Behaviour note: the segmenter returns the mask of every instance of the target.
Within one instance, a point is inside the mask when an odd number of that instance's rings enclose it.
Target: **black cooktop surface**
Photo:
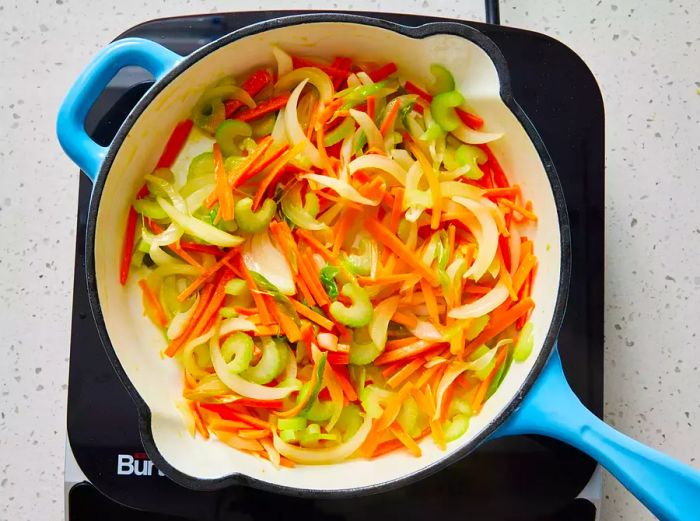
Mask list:
[[[234,487],[218,492],[195,492],[178,486],[159,473],[146,458],[140,442],[136,409],[105,356],[89,307],[84,270],[85,228],[92,183],[81,173],[79,197],[68,402],[68,438],[77,463],[90,482],[72,487],[69,496],[70,521],[165,520],[221,521],[275,518],[317,520],[417,519],[515,521],[593,521],[596,509],[586,500],[575,499],[591,477],[596,463],[576,450],[553,440],[534,436],[505,438],[487,443],[459,463],[424,480],[395,491],[361,498],[333,500],[295,499],[244,487]],[[600,93],[594,77],[579,57],[564,45],[539,33],[464,21],[483,32],[499,46],[508,63],[514,95],[541,134],[561,178],[571,220],[573,263],[568,311],[560,334],[559,348],[568,380],[584,404],[601,417],[603,409],[603,234],[604,174],[604,115]],[[152,39],[183,55],[237,28],[291,12],[246,12],[153,20],[133,28],[119,37],[136,36]],[[97,142],[107,145],[134,104],[150,85],[133,72],[120,75],[93,106],[86,127]],[[407,25],[419,25],[439,19],[409,15],[365,13]]]

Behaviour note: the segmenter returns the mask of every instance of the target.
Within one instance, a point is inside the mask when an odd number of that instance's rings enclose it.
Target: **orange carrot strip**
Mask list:
[[[218,143],[214,143],[213,148],[217,197],[219,201],[221,217],[225,220],[229,221],[234,218],[234,205],[232,192],[228,185],[227,174],[224,165],[223,157]]]
[[[356,221],[359,212],[356,210],[348,207],[343,213],[334,228],[334,239],[331,251],[335,259],[338,254],[346,237],[347,233]]]
[[[252,209],[254,211],[258,210],[259,205],[266,193],[269,187],[274,185],[283,173],[284,167],[299,153],[304,149],[305,145],[302,141],[286,152],[274,165],[270,171],[262,180],[259,185],[253,200]]]
[[[366,439],[363,443],[361,447],[360,451],[362,455],[369,458],[373,457],[376,450],[381,440],[384,436],[384,431],[381,431],[376,428],[377,422],[376,420],[372,426],[372,428]]]
[[[268,326],[258,325],[255,330],[255,336],[279,336],[281,329],[279,326],[275,325]]]
[[[388,399],[384,411],[377,424],[377,429],[381,431],[386,429],[393,423],[397,416],[403,403],[412,390],[413,386],[412,382],[406,382],[402,388]]]
[[[283,312],[272,297],[268,295],[262,295],[266,308],[272,313],[283,332],[290,342],[295,342],[301,339],[301,333],[299,328],[292,318]]]
[[[430,420],[430,427],[432,436],[437,445],[443,450],[446,448],[446,441],[444,433],[441,426],[440,422],[435,420]]]
[[[238,436],[244,439],[261,439],[266,437],[270,435],[270,431],[265,429],[242,429],[238,431]]]
[[[496,188],[488,189],[483,192],[483,197],[494,198],[512,198],[517,197],[520,193],[520,189],[519,185],[514,185],[510,187],[500,188]]]
[[[245,264],[241,256],[239,259],[239,269],[243,278],[251,291],[252,297],[260,315],[260,320],[263,325],[270,325],[272,321],[264,300],[261,294],[256,290],[258,289]]]
[[[336,256],[329,250],[317,239],[309,232],[298,228],[296,232],[299,237],[303,238],[308,245],[315,251],[321,255],[326,261],[333,262],[336,260]]]
[[[426,306],[430,317],[436,324],[440,323],[439,311],[437,301],[435,294],[430,286],[425,279],[421,279],[420,282],[421,290],[425,299]]]
[[[194,402],[188,402],[193,417],[195,422],[195,426],[197,431],[204,439],[209,439],[210,435],[208,430],[199,410],[198,404]]]
[[[408,378],[417,370],[422,366],[425,361],[421,358],[416,358],[409,363],[403,366],[398,372],[393,375],[387,380],[387,384],[392,388],[396,388]]]
[[[365,227],[373,236],[396,254],[400,258],[412,267],[433,286],[437,286],[439,282],[437,275],[427,266],[423,263],[421,259],[412,251],[394,234],[383,225],[374,217],[365,218]]]
[[[398,439],[394,439],[382,443],[377,445],[375,449],[371,452],[371,458],[375,458],[403,448],[404,448],[404,444]]]
[[[241,178],[237,179],[236,184],[232,187],[234,188],[243,184],[250,179],[261,173],[264,170],[276,161],[277,161],[282,154],[286,153],[289,148],[289,144],[284,144],[272,152],[266,157],[259,157],[255,162],[251,163],[250,167]],[[229,175],[228,179],[230,184],[235,179],[232,175]],[[235,175],[235,171],[231,174]]]
[[[255,165],[258,160],[263,158],[264,155],[272,144],[273,140],[271,136],[268,136],[260,141],[257,148],[250,154],[244,160],[234,171],[229,174],[228,179],[229,184],[232,188],[236,188],[261,171],[263,169],[257,169]]]
[[[416,388],[422,388],[430,379],[430,378],[434,376],[445,364],[438,364],[440,365],[435,365],[429,368],[424,371],[416,382]]]
[[[513,288],[516,293],[518,292],[525,281],[528,275],[532,269],[536,266],[537,262],[537,257],[532,254],[527,254],[520,264],[518,268],[513,276],[512,280]]]
[[[387,341],[385,347],[386,351],[390,351],[394,350],[411,345],[420,340],[414,336],[410,336],[404,338],[392,340]]]
[[[231,432],[235,433],[242,429],[250,429],[251,426],[247,423],[239,421],[228,420],[220,419],[215,419],[209,423],[209,426],[212,430],[217,431]]]
[[[480,411],[484,401],[486,393],[505,358],[508,351],[508,347],[503,347],[496,356],[495,360],[495,364],[493,368],[486,378],[479,384],[476,391],[471,404],[471,407],[475,414]]]
[[[355,402],[358,398],[354,388],[349,379],[347,368],[333,367],[333,370],[337,381],[344,393],[349,402]]]
[[[503,252],[499,246],[498,253],[498,257],[500,265],[499,276],[499,280],[505,285],[508,290],[511,300],[516,301],[518,300],[518,296],[516,291],[514,290],[512,278],[510,272],[507,268],[503,256]]]
[[[211,277],[222,267],[238,253],[238,250],[232,249],[215,264],[208,269],[199,276],[182,292],[178,295],[177,300],[182,302],[188,298],[193,293],[199,289],[199,287]]]
[[[403,213],[402,210],[404,194],[404,188],[397,188],[393,190],[395,197],[393,203],[391,207],[391,215],[389,223],[389,228],[392,233],[396,234],[398,231],[398,227]]]
[[[532,298],[528,297],[521,300],[503,313],[499,313],[495,311],[491,314],[491,318],[486,328],[473,340],[466,346],[465,351],[466,356],[470,355],[476,348],[490,340],[494,337],[499,334],[512,324],[521,316],[528,312],[535,304]]]
[[[290,298],[292,305],[298,314],[312,321],[327,330],[333,330],[334,324],[332,321],[321,315],[312,309],[306,306],[294,298]]]
[[[311,111],[311,115],[310,119],[308,123],[306,134],[307,139],[311,140],[314,132],[319,115],[320,111],[320,105],[319,101],[315,101],[313,107]]]
[[[397,362],[395,362],[395,363],[382,370],[381,374],[386,378],[395,373],[403,367],[404,367],[405,363],[401,361]]]
[[[182,248],[178,242],[171,243],[167,247],[191,265],[197,268],[199,271],[204,272],[204,267],[192,257]],[[163,228],[156,223],[150,219],[144,219],[147,225],[153,233],[158,234],[163,232]]]
[[[396,311],[391,319],[394,322],[405,326],[410,329],[414,328],[418,325],[418,321],[416,316],[408,312]]]
[[[307,260],[301,255],[298,260],[299,272],[315,301],[320,307],[330,302],[325,291],[321,285],[316,279],[318,278],[316,272]]]
[[[412,389],[411,393],[417,403],[420,410],[430,418],[434,416],[435,412],[435,408],[433,404],[417,386]]]
[[[441,346],[438,344],[431,343],[420,340],[410,345],[384,353],[374,360],[375,365],[381,365],[416,356]]]
[[[201,315],[206,308],[214,289],[214,285],[210,283],[204,287],[200,293],[198,304],[183,331],[180,335],[171,341],[165,350],[165,354],[170,357],[174,356],[182,346],[191,336],[192,331],[194,330]]]
[[[297,260],[287,239],[282,228],[277,221],[273,221],[269,226],[269,231],[280,247],[286,259],[295,276],[298,272]]]
[[[306,395],[304,396],[299,395],[298,399],[299,399],[298,403],[290,409],[284,411],[274,413],[280,417],[284,418],[293,417],[297,415],[306,405],[311,397],[311,393],[306,393]],[[310,385],[312,389],[315,387],[318,381],[317,370],[312,370],[312,376],[310,381]]]
[[[191,334],[192,338],[195,338],[205,331],[207,325],[212,318],[215,317],[226,296],[225,289],[226,284],[232,277],[231,271],[224,275],[219,280],[215,290],[207,306],[203,312]]]
[[[397,117],[400,106],[400,104],[397,99],[393,104],[391,109],[384,119],[381,125],[379,130],[384,138],[391,127],[392,127]]]
[[[538,219],[536,214],[522,206],[518,205],[514,203],[508,199],[502,198],[499,202],[505,206],[518,213],[527,219],[536,222]]]
[[[395,423],[390,428],[390,432],[408,449],[410,453],[417,457],[421,457],[422,453],[420,448],[413,438],[405,432],[405,431],[399,424]]]
[[[148,306],[153,313],[156,321],[162,327],[166,326],[168,322],[165,312],[159,300],[149,286],[145,279],[141,279],[138,283]]]

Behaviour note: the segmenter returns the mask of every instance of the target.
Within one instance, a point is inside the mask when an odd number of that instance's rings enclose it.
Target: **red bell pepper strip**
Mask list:
[[[260,103],[255,107],[244,111],[237,115],[236,119],[246,122],[259,118],[282,108],[287,104],[290,94],[281,94],[283,95],[276,96]]]
[[[352,65],[352,59],[345,57],[336,57],[331,65],[333,67],[339,70],[345,71],[345,75],[336,77],[333,81],[335,90],[339,90],[342,84],[347,78],[350,73]]]
[[[273,78],[269,71],[265,69],[261,69],[251,74],[251,76],[240,86],[252,97],[256,95],[264,88],[272,82]],[[226,118],[230,118],[236,111],[244,105],[240,100],[229,100],[225,102],[225,112]]]
[[[193,242],[185,241],[180,240],[180,246],[183,250],[190,251],[205,253],[213,255],[216,257],[224,256],[225,252],[218,247],[211,245],[207,245]]]
[[[134,248],[134,239],[137,221],[137,213],[132,206],[130,206],[128,216],[123,246],[120,268],[120,281],[121,285],[125,285],[128,278],[129,269]]]
[[[460,108],[456,108],[456,113],[464,124],[473,129],[477,130],[483,127],[484,121],[481,117],[466,111]],[[407,92],[411,94],[416,94],[429,103],[432,101],[432,96],[427,92],[422,89],[411,82],[407,81],[404,86]]]
[[[374,70],[367,73],[370,78],[376,83],[385,79],[397,71],[397,67],[395,63],[390,62]]]
[[[156,166],[156,168],[170,168],[175,161],[178,155],[182,149],[193,126],[193,120],[187,119],[177,124],[170,137],[166,145]]]
[[[349,74],[345,70],[332,66],[331,66],[302,57],[296,56],[292,56],[292,63],[294,69],[305,67],[313,67],[318,68],[330,76],[335,78],[339,77],[344,78]]]
[[[490,169],[496,187],[503,188],[510,186],[507,178],[502,168],[494,155],[486,144],[479,144],[478,147],[485,152],[488,158],[487,163],[486,163]]]
[[[349,353],[339,352],[329,352],[327,356],[327,362],[332,365],[349,365]]]

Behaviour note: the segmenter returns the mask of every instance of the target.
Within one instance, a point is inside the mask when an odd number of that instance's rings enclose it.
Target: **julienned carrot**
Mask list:
[[[284,411],[276,412],[276,415],[283,418],[288,418],[296,416],[306,405],[308,403],[312,393],[300,393],[298,397],[298,401],[295,406],[290,409]],[[311,389],[315,387],[318,381],[318,371],[314,370],[313,369],[311,379],[309,380]]]
[[[347,208],[342,214],[334,228],[334,238],[331,252],[335,258],[338,255],[348,232],[358,218],[358,211],[352,208]]]
[[[405,282],[406,281],[418,277],[412,273],[395,273],[397,274],[375,276],[373,279],[371,276],[358,276],[356,279],[364,285],[385,285]]]
[[[242,257],[240,257],[239,268],[243,278],[251,291],[252,297],[260,315],[261,323],[264,325],[270,325],[272,322],[264,300],[261,295],[244,262]]]
[[[125,285],[127,280],[134,248],[135,234],[138,214],[131,205],[128,212],[127,223],[123,245],[121,262],[120,267],[120,281],[121,285]]]
[[[299,153],[306,147],[305,142],[301,142],[286,152],[283,156],[279,158],[270,171],[263,179],[260,183],[253,200],[252,209],[253,211],[257,211],[258,207],[269,188],[273,186],[279,179],[285,166]]]
[[[537,257],[529,253],[525,257],[521,262],[519,266],[513,276],[512,282],[515,293],[518,293],[521,287],[522,286],[531,270],[536,266],[537,262]]]
[[[437,286],[439,282],[437,275],[427,266],[422,261],[416,254],[412,251],[394,234],[389,230],[374,217],[367,217],[365,220],[365,226],[368,232],[372,235],[380,242],[390,249],[400,258],[415,269],[424,278],[433,286]]]
[[[207,305],[214,290],[214,285],[210,283],[207,283],[200,293],[198,304],[181,334],[169,343],[164,353],[169,357],[173,357],[190,337],[200,317]]]
[[[419,458],[422,454],[422,451],[416,442],[411,436],[406,433],[404,429],[400,425],[396,423],[390,427],[391,433],[408,449],[410,453]]]
[[[495,311],[491,314],[491,318],[485,329],[473,340],[465,347],[465,355],[469,356],[476,348],[490,340],[502,332],[516,321],[521,316],[528,312],[534,306],[534,302],[529,296],[519,301],[509,309],[502,313]]]
[[[330,302],[325,291],[317,279],[317,275],[313,269],[304,257],[300,255],[298,259],[299,274],[304,281],[315,301],[320,307]]]
[[[396,323],[404,326],[408,328],[414,328],[418,325],[418,321],[416,316],[408,312],[396,311],[391,320]]]
[[[411,393],[413,397],[416,401],[420,410],[430,418],[434,417],[435,411],[435,407],[433,403],[428,399],[418,386],[416,386],[412,389]]]
[[[403,366],[400,370],[391,376],[387,381],[387,383],[390,387],[395,388],[399,386],[424,364],[424,359],[420,358],[416,358],[407,364]]]
[[[497,354],[494,360],[494,366],[488,375],[478,386],[473,398],[471,405],[472,411],[477,414],[481,409],[487,390],[505,359],[508,351],[508,347],[504,345]]]
[[[199,276],[183,291],[177,297],[178,301],[183,302],[198,289],[203,284],[210,278],[229,261],[233,259],[239,252],[235,249],[232,249],[218,261]]]
[[[305,230],[301,229],[297,229],[297,235],[303,239],[315,252],[320,254],[325,260],[331,262],[335,262],[336,256],[325,246],[309,232]]]
[[[210,435],[205,423],[200,412],[198,404],[195,402],[187,402],[195,422],[195,427],[198,433],[205,439],[209,439]]]
[[[258,119],[272,112],[275,112],[284,107],[289,99],[290,95],[288,92],[284,94],[278,95],[260,103],[255,107],[247,109],[237,115],[236,119],[246,122]]]
[[[245,159],[233,172],[229,174],[228,181],[232,188],[236,188],[255,175],[261,171],[256,168],[256,162],[263,159],[264,155],[272,144],[273,140],[271,136],[269,136],[260,141],[257,148],[249,155]]]
[[[420,355],[426,352],[440,347],[444,345],[443,343],[433,343],[421,340],[419,340],[414,343],[407,346],[383,353],[374,361],[375,365],[382,365]]]
[[[376,425],[377,429],[381,431],[389,427],[395,420],[404,402],[412,390],[414,385],[410,382],[406,382],[396,393],[388,398],[382,415]]]
[[[141,279],[138,283],[142,291],[145,301],[152,312],[154,316],[154,318],[161,327],[165,327],[168,322],[165,312],[159,300],[150,287],[145,279]]]
[[[185,143],[193,126],[193,122],[190,118],[177,124],[167,142],[156,166],[156,168],[170,168],[177,158]]]
[[[386,351],[390,351],[411,345],[415,343],[420,339],[414,336],[410,336],[408,337],[392,340],[387,341],[385,347]]]
[[[520,188],[518,185],[514,185],[506,188],[496,188],[488,189],[483,192],[483,196],[485,197],[497,199],[500,198],[512,198],[517,197],[520,193]]]
[[[263,299],[267,308],[274,315],[284,334],[290,342],[294,343],[301,339],[301,333],[298,326],[292,317],[288,315],[279,307],[271,296],[267,295],[263,295]]]
[[[261,157],[250,165],[248,169],[239,176],[234,179],[229,174],[229,182],[236,188],[262,172],[271,165],[289,149],[289,144],[285,143],[265,157]]]
[[[226,221],[231,221],[234,217],[234,206],[233,195],[227,181],[227,174],[224,165],[224,160],[220,149],[218,143],[213,144],[213,152],[215,169],[216,191],[219,202],[220,213],[222,218]]]
[[[538,219],[536,214],[529,210],[521,206],[514,203],[508,199],[502,198],[499,203],[509,208],[513,211],[516,212],[526,219],[536,222]]]
[[[428,310],[428,314],[435,324],[440,324],[439,310],[436,297],[431,287],[424,279],[420,279],[420,284],[422,293],[425,299],[426,306]]]
[[[391,109],[386,115],[380,127],[380,133],[385,137],[388,132],[393,126],[398,114],[400,107],[400,103],[396,100],[392,105]]]
[[[428,368],[422,373],[418,379],[415,384],[416,388],[422,389],[431,378],[436,374],[443,370],[446,364],[439,364]]]
[[[286,236],[284,230],[277,221],[273,221],[269,226],[270,233],[280,247],[290,267],[295,275],[298,273],[297,259],[291,246],[290,242]]]
[[[203,244],[187,241],[180,240],[180,248],[183,250],[210,254],[216,257],[220,257],[226,254],[221,248],[216,246]]]
[[[397,450],[405,448],[404,444],[399,440],[395,438],[378,444],[374,449],[371,454],[366,457],[374,458],[393,452]]]
[[[389,228],[393,233],[397,233],[400,222],[403,215],[403,208],[404,188],[396,188],[394,192],[395,197],[393,203],[391,207],[391,215],[389,223]]]
[[[295,299],[289,298],[292,305],[298,314],[308,319],[329,331],[333,329],[334,323],[328,319]]]
[[[197,268],[201,272],[205,271],[204,267],[195,259],[184,250],[181,245],[177,241],[166,246],[189,264]],[[153,233],[158,234],[162,232],[163,228],[156,223],[151,219],[145,219],[145,224],[146,223]]]
[[[203,312],[191,334],[192,338],[195,338],[207,330],[207,325],[212,318],[216,316],[226,296],[225,287],[228,281],[233,278],[233,274],[227,270],[222,273],[216,284],[216,288],[207,306]]]

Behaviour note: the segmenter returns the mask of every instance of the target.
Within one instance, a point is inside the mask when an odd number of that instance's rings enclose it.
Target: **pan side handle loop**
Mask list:
[[[69,157],[94,181],[107,152],[107,148],[97,144],[89,137],[84,128],[86,116],[94,103],[113,77],[125,66],[140,66],[150,72],[158,80],[174,67],[183,57],[154,42],[139,38],[126,38],[112,43],[100,51],[82,72],[69,91],[60,108],[57,121],[57,133],[60,144]]]
[[[497,436],[524,434],[538,434],[548,436],[572,445],[595,459],[613,475],[655,515],[662,520],[686,521],[697,520],[700,513],[700,472],[630,438],[607,425],[586,408],[575,395],[566,380],[558,351],[554,350],[553,354],[539,377],[518,408],[498,431]]]

